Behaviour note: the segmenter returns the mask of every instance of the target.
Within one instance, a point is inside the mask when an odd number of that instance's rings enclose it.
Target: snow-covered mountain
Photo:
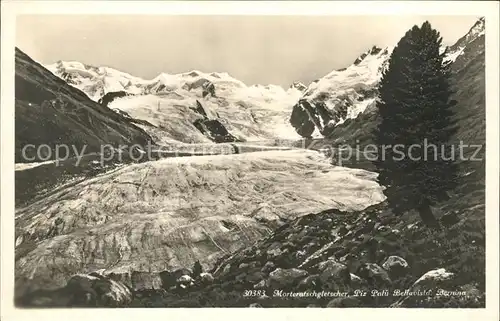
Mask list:
[[[300,82],[297,81],[292,83],[289,88],[294,88],[302,92],[304,92],[307,88],[307,86],[301,82]]]
[[[79,89],[89,96],[92,100],[96,101],[107,93],[126,90],[127,92],[137,93],[143,92],[141,88],[149,83],[142,79],[120,71],[107,67],[96,67],[88,65],[75,61],[59,61],[56,63],[45,66],[47,69],[64,80],[69,84]]]
[[[463,54],[466,47],[480,36],[485,34],[485,18],[481,17],[471,28],[468,33],[467,33],[462,37],[453,45],[445,48],[446,53],[447,55],[446,60],[450,61],[455,62],[458,57]]]
[[[109,106],[116,111],[127,113],[130,117],[148,122],[151,126],[143,126],[145,130],[160,142],[167,143],[179,142],[184,143],[201,143],[211,141],[193,124],[201,115],[194,110],[200,103],[210,120],[217,120],[226,127],[233,136],[242,141],[281,138],[300,138],[289,123],[288,119],[294,104],[301,95],[304,86],[298,82],[287,90],[277,85],[247,85],[226,73],[206,73],[195,70],[186,73],[174,74],[163,73],[151,80],[142,79],[108,67],[96,67],[77,62],[68,62],[60,61],[46,67],[53,73],[88,95],[91,99],[98,101],[104,97],[112,95]],[[213,95],[208,95],[207,87],[213,85]]]
[[[146,144],[152,138],[127,119],[100,105],[75,88],[63,82],[16,47],[15,54],[15,86],[16,126],[15,130],[16,156],[16,163],[25,163],[31,161],[54,160],[56,145],[63,143],[79,150],[83,148],[89,153],[100,151],[103,144],[121,145]],[[39,153],[34,149],[29,149],[25,152],[21,149],[27,144],[33,144],[37,146],[43,144],[49,146],[51,150]]]
[[[381,48],[374,46],[361,55],[347,68],[332,71],[320,79],[310,84],[304,94],[294,106],[290,121],[298,133],[304,137],[309,137],[314,133],[329,136],[335,126],[342,124],[349,119],[356,119],[361,113],[374,111],[377,88],[383,72],[387,66],[393,47]],[[452,46],[441,48],[446,54],[445,61],[453,62],[462,54],[467,46],[484,33],[484,18],[480,18],[469,31]]]

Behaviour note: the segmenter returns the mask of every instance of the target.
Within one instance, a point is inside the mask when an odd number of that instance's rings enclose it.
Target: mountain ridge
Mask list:
[[[228,147],[234,154],[168,158],[114,167],[73,182],[52,188],[51,192],[16,207],[16,301],[28,306],[61,305],[57,295],[68,294],[61,306],[105,306],[114,305],[148,307],[200,306],[401,307],[484,307],[484,162],[461,162],[461,180],[450,201],[436,207],[436,215],[447,228],[439,232],[427,231],[411,214],[397,218],[387,206],[375,172],[332,165],[333,159],[315,151],[296,148],[237,154],[259,146],[232,143],[216,145],[222,149]],[[74,80],[88,89],[87,94],[68,85],[60,107],[77,99],[76,107],[83,103],[122,122],[126,129],[134,120],[143,135],[174,150],[203,148],[214,145],[195,125],[207,121],[219,121],[231,134],[248,140],[275,137],[279,131],[288,138],[291,130],[309,138],[321,129],[326,138],[319,143],[361,140],[368,141],[377,117],[375,105],[377,76],[391,50],[374,46],[358,57],[350,67],[331,72],[302,91],[299,84],[286,90],[267,85],[242,86],[221,74],[202,74],[196,70],[176,76],[165,74],[152,83],[136,86],[124,75],[112,75],[115,79],[98,83],[114,90],[122,87],[139,88],[141,92],[119,95],[104,105],[88,99],[88,93],[95,94],[93,83],[80,82],[85,76]],[[475,36],[456,56],[452,66],[457,116],[461,129],[456,138],[484,142],[484,36],[473,27]],[[243,297],[241,292],[247,290],[370,290],[376,288],[419,290],[427,288],[464,291],[465,297],[403,297],[399,299],[372,296],[337,298],[276,298],[263,295]],[[20,73],[31,78],[41,72],[50,86],[56,76],[36,65],[26,67],[19,63]],[[123,284],[125,300],[105,296],[118,289],[105,287],[106,282]],[[197,261],[208,274],[205,280],[188,269]],[[216,85],[213,93],[204,94],[213,79]],[[340,84],[330,80],[338,78],[352,81]],[[44,90],[38,99],[52,98]],[[165,273],[174,281],[163,283]],[[144,275],[145,282],[130,279]],[[295,129],[287,122],[294,118]],[[25,176],[34,176],[28,169]]]
[[[330,137],[337,127],[348,120],[354,120],[359,116],[365,119],[374,110],[377,93],[377,86],[387,65],[390,56],[394,47],[381,48],[374,46],[362,54],[348,67],[332,71],[310,85],[294,107],[290,121],[301,137],[309,138],[314,132],[324,137]],[[472,43],[483,35],[485,31],[485,19],[480,17],[464,36],[459,39],[451,46],[442,46],[442,52],[446,55],[445,61],[453,64],[463,52],[467,45]],[[362,115],[366,110],[368,115]]]

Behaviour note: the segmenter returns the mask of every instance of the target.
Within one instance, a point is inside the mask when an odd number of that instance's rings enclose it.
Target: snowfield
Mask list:
[[[16,283],[21,291],[37,288],[51,288],[63,285],[70,275],[101,269],[109,271],[161,271],[190,266],[198,259],[207,267],[222,254],[239,249],[270,233],[272,228],[287,219],[332,208],[350,211],[363,209],[384,200],[382,189],[376,182],[376,173],[331,166],[326,158],[317,152],[304,150],[289,150],[230,155],[172,158],[127,166],[66,187],[16,212],[16,251],[19,257],[16,261]]]

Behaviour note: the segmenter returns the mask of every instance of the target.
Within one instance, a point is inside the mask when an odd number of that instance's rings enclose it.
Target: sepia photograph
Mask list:
[[[9,246],[12,290],[1,298],[24,312],[73,308],[333,308],[462,309],[485,310],[487,299],[487,273],[499,274],[497,267],[487,270],[487,226],[493,223],[498,229],[498,180],[492,191],[497,207],[486,210],[486,180],[498,178],[498,158],[488,170],[486,154],[498,157],[498,140],[489,141],[487,153],[487,48],[498,34],[498,15],[464,13],[340,14],[211,14],[123,12],[20,12],[12,21],[11,75],[2,67],[2,82],[10,81],[12,100],[3,100],[8,89],[2,88],[2,126],[9,121],[11,130],[2,130],[2,157],[13,161],[9,184],[2,178],[2,204],[12,194],[12,213],[2,213],[2,251]],[[490,114],[498,136],[498,104]],[[2,14],[2,48],[6,22]],[[493,237],[491,246],[498,246],[498,234]],[[4,233],[7,214],[10,234]],[[498,62],[491,71],[498,78]]]

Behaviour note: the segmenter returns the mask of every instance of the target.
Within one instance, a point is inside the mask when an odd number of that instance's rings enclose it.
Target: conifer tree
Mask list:
[[[456,102],[450,99],[452,92],[450,84],[450,63],[443,63],[444,53],[440,53],[442,38],[427,20],[420,28],[416,25],[403,36],[392,52],[387,69],[383,74],[379,87],[379,98],[377,105],[381,122],[375,130],[375,140],[379,148],[378,158],[374,163],[378,169],[380,183],[386,187],[385,193],[390,205],[398,215],[413,209],[417,210],[422,220],[428,227],[440,227],[432,211],[432,206],[449,198],[448,192],[456,186],[457,165],[454,159],[455,149],[449,142],[456,130],[452,109]]]

